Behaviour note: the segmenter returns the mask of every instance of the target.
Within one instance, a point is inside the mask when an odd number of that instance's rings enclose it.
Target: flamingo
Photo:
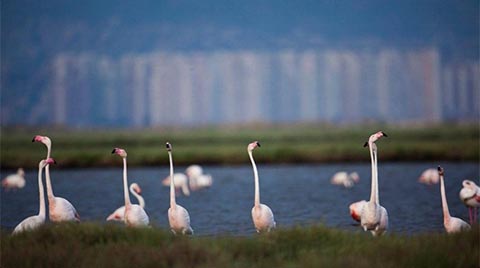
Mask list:
[[[128,188],[127,169],[127,152],[123,149],[119,148],[115,148],[112,150],[112,154],[116,154],[120,156],[123,160],[123,182],[125,206],[124,219],[125,224],[130,227],[135,227],[148,226],[149,222],[149,218],[142,206],[135,204],[131,204],[130,197],[127,188]]]
[[[276,227],[276,224],[272,210],[266,205],[260,203],[259,177],[256,165],[253,157],[253,153],[252,153],[255,148],[260,147],[260,143],[258,141],[254,141],[248,145],[247,150],[252,164],[254,175],[255,189],[255,193],[254,206],[252,209],[252,217],[254,225],[256,229],[257,233],[264,232],[269,232]]]
[[[354,184],[358,182],[360,178],[357,172],[353,172],[349,174],[347,172],[343,171],[339,171],[334,174],[330,180],[331,184],[344,186],[346,188],[350,188],[354,186]]]
[[[172,149],[172,145],[167,141],[166,148],[169,156],[170,170],[170,178],[174,178],[170,182],[170,207],[168,210],[168,215],[169,223],[171,230],[174,234],[188,234],[193,235],[194,232],[190,225],[190,217],[188,211],[183,207],[177,204],[175,198],[175,193],[174,184],[175,176],[173,176],[174,172],[173,168]]]
[[[189,180],[189,185],[190,189],[194,191],[209,187],[212,185],[213,181],[212,176],[208,174],[203,174],[203,170],[201,166],[197,165],[190,165],[186,170],[185,172]]]
[[[24,168],[19,168],[15,174],[13,174],[9,175],[2,180],[1,184],[4,188],[9,189],[19,189],[24,187],[26,183],[25,180],[25,173],[23,169]]]
[[[365,231],[370,230],[373,236],[382,235],[388,228],[388,215],[387,211],[384,207],[380,205],[379,199],[378,186],[378,178],[377,155],[377,147],[375,142],[382,137],[388,137],[384,132],[380,131],[371,135],[369,138],[368,142],[365,143],[364,147],[368,146],[370,151],[371,161],[372,176],[371,185],[371,194],[370,199],[364,206],[361,213],[361,225]]]
[[[437,171],[438,169],[438,174],[440,178],[440,186],[442,202],[442,206],[444,218],[444,226],[447,233],[453,233],[461,231],[470,229],[470,225],[461,219],[456,217],[452,217],[449,212],[446,196],[444,182],[444,171],[442,167],[438,166]]]
[[[469,216],[470,224],[472,224],[476,222],[477,221],[476,216],[477,218],[477,208],[480,207],[480,187],[477,186],[474,181],[468,180],[464,180],[462,183],[463,188],[461,190],[459,194],[459,196],[462,202],[468,207],[469,211]]]
[[[363,208],[367,202],[366,200],[363,200],[355,202],[351,204],[350,204],[349,208],[351,217],[356,221],[359,222],[361,221],[361,213],[363,209]]]
[[[140,186],[136,183],[132,183],[129,188],[130,192],[136,197],[139,203],[139,205],[143,208],[145,208],[145,203],[144,199],[141,195],[141,190]],[[121,206],[108,216],[106,220],[109,221],[124,221],[125,207],[126,206]]]
[[[61,197],[57,197],[54,195],[50,177],[49,164],[45,168],[46,181],[47,189],[47,194],[49,206],[49,218],[52,222],[56,222],[73,221],[78,222],[80,221],[80,217],[78,213],[72,204],[66,199]],[[37,135],[32,140],[32,142],[40,142],[44,144],[47,148],[47,156],[46,160],[50,158],[51,150],[51,140],[47,136],[43,136]]]
[[[190,196],[190,192],[188,182],[188,178],[185,174],[181,173],[174,173],[174,185],[175,189],[181,189],[183,194],[186,196]],[[163,179],[162,181],[162,185],[170,187],[170,175]]]
[[[427,168],[429,169],[424,170],[418,179],[418,182],[421,183],[429,185],[436,184],[438,183],[439,179],[438,171],[436,169],[432,168]]]
[[[45,160],[41,160],[39,163],[38,176],[39,198],[39,211],[38,215],[28,217],[18,224],[14,229],[13,234],[17,234],[24,231],[34,230],[44,224],[46,216],[46,212],[44,195],[44,191],[42,179],[42,171],[46,166],[50,164],[55,163],[54,159],[50,158]]]
[[[191,165],[187,167],[185,171],[186,175],[190,178],[199,176],[203,174],[203,168],[201,166],[197,165]]]

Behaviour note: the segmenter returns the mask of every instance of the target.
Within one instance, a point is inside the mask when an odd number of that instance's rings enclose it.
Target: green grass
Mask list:
[[[101,225],[93,223],[81,223],[83,224],[47,225],[36,231],[15,236],[2,232],[1,241],[1,266],[5,268],[36,267],[160,267],[337,267],[418,267],[449,267],[479,267],[479,230],[478,225],[470,231],[457,234],[434,233],[409,236],[405,235],[391,234],[377,238],[372,237],[369,233],[343,231],[322,226],[302,227],[287,229],[279,229],[270,234],[254,235],[250,237],[219,236],[215,237],[174,237],[169,231],[155,228],[135,229],[114,225]]]
[[[325,125],[301,125],[273,126],[262,125],[258,126],[214,127],[173,129],[123,130],[81,130],[77,131],[57,129],[2,129],[1,141],[1,164],[2,168],[36,167],[40,158],[45,157],[46,151],[43,145],[30,142],[35,134],[48,135],[53,141],[53,156],[59,163],[59,167],[86,167],[119,165],[119,160],[110,154],[113,147],[121,147],[126,149],[128,153],[129,165],[143,166],[162,165],[168,162],[164,144],[167,140],[173,144],[175,163],[179,165],[187,165],[192,163],[207,164],[242,164],[248,162],[246,147],[250,141],[259,140],[263,146],[255,154],[256,160],[261,163],[312,163],[342,161],[369,161],[369,156],[363,144],[371,134],[379,130],[386,131],[390,137],[378,142],[380,158],[384,161],[437,161],[442,160],[465,161],[479,161],[480,131],[477,125],[392,126],[386,125],[364,125],[337,127]]]

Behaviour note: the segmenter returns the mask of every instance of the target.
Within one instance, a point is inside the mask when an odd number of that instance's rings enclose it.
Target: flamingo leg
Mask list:
[[[472,225],[473,219],[472,211],[472,207],[468,207],[469,213],[469,217],[470,225]]]
[[[477,207],[474,207],[474,223],[477,223],[478,219],[477,220],[478,212]]]

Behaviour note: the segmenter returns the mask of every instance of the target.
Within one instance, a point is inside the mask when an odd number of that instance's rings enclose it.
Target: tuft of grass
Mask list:
[[[44,145],[31,142],[32,137],[37,134],[50,136],[53,144],[52,154],[61,167],[85,167],[118,165],[118,159],[111,156],[110,151],[115,147],[123,147],[129,152],[129,166],[139,166],[160,165],[168,162],[164,147],[165,141],[171,141],[175,150],[175,161],[177,165],[200,164],[241,164],[249,161],[245,151],[247,144],[254,140],[259,140],[263,146],[261,152],[256,153],[256,160],[260,163],[310,163],[344,161],[369,161],[368,153],[363,145],[370,135],[379,130],[384,130],[390,136],[381,143],[382,161],[427,161],[431,160],[480,161],[480,128],[476,125],[441,125],[420,126],[368,125],[350,126],[308,125],[268,125],[260,126],[212,127],[176,129],[119,130],[80,130],[76,131],[60,129],[2,129],[2,137],[0,141],[1,164],[2,168],[15,168],[20,167],[35,168],[39,160],[46,155]]]
[[[101,225],[93,223],[47,225],[35,231],[12,236],[4,231],[1,235],[1,264],[3,268],[16,267],[133,267],[255,267],[446,267],[479,267],[479,226],[474,226],[471,231],[450,235],[442,233],[433,233],[410,236],[393,234],[375,238],[368,233],[343,231],[322,226],[298,227],[286,229],[278,229],[271,233],[246,237],[224,236],[210,237],[190,237],[174,236],[167,230],[152,228],[127,228],[116,225]]]

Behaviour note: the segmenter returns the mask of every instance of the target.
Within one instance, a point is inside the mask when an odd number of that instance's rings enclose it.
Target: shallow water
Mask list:
[[[360,229],[350,217],[348,207],[350,203],[370,197],[370,163],[340,163],[338,164],[304,165],[259,165],[261,196],[261,202],[268,205],[273,211],[278,227],[323,223],[329,226],[352,230]],[[231,234],[236,235],[246,235],[255,233],[251,217],[254,194],[253,172],[251,166],[205,166],[204,171],[212,175],[214,179],[212,187],[194,192],[188,197],[177,194],[177,202],[189,211],[195,234],[204,235]],[[385,163],[379,162],[379,183],[380,203],[388,210],[390,223],[389,232],[400,233],[438,232],[443,231],[443,223],[439,185],[427,186],[417,182],[418,177],[425,168],[436,167],[438,163]],[[55,195],[66,198],[75,206],[83,221],[95,221],[103,223],[105,218],[123,203],[122,167],[115,168],[58,170],[53,166],[51,170],[52,182]],[[129,183],[136,182],[142,187],[142,193],[146,202],[146,211],[153,226],[168,229],[167,211],[169,206],[169,188],[161,185],[161,179],[167,176],[169,172],[167,167],[160,168],[128,168]],[[38,191],[36,170],[26,170],[27,185],[22,189],[14,191],[1,191],[1,228],[10,229],[27,217],[38,213]],[[462,180],[467,179],[478,181],[479,171],[477,163],[462,163],[442,162],[446,175],[447,198],[451,214],[468,221],[468,211],[458,197]],[[358,171],[361,181],[352,188],[348,189],[330,184],[330,178],[336,171]],[[183,172],[186,167],[177,167],[176,172]],[[2,171],[1,178],[11,172]]]

